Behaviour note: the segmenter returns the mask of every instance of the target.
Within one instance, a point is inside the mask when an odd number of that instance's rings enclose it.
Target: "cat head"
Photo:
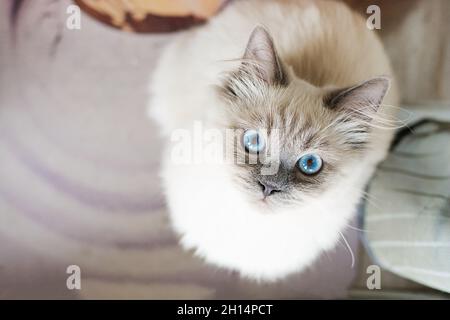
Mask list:
[[[366,154],[371,137],[371,124],[390,85],[389,79],[385,77],[376,77],[346,88],[319,88],[297,77],[289,66],[285,65],[278,55],[272,38],[264,28],[256,27],[250,37],[239,68],[227,74],[220,88],[220,94],[225,104],[228,126],[236,130],[235,152],[240,157],[247,160],[234,166],[234,176],[254,200],[262,201],[269,204],[295,204],[309,197],[319,194],[343,177],[341,173],[358,164],[358,160]]]

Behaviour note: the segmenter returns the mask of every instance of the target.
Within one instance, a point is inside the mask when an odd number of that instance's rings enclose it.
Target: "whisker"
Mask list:
[[[362,195],[361,198],[365,200],[365,201],[371,205],[376,208],[376,209],[381,211],[382,209],[379,204],[380,203],[376,203],[373,199],[371,199],[369,195]]]
[[[346,228],[347,227],[350,229],[361,232],[367,233],[371,232],[368,230],[362,229],[355,227],[354,227],[350,225],[346,224]]]
[[[351,256],[351,267],[353,270],[355,263],[355,257],[352,249],[347,240],[343,234],[343,233],[339,231],[339,233],[344,241],[346,246],[347,246],[348,249]]]

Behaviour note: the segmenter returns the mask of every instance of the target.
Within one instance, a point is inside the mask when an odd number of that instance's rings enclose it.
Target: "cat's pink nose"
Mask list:
[[[280,188],[273,186],[263,182],[259,181],[260,186],[261,185],[263,192],[264,198],[265,198],[276,192],[280,192],[281,190]]]

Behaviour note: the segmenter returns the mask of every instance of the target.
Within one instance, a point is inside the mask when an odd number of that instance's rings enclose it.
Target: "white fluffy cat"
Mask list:
[[[392,105],[397,105],[397,95],[394,83],[381,75],[392,77],[392,72],[382,45],[374,32],[367,29],[364,20],[341,3],[330,1],[273,1],[252,0],[233,2],[205,25],[179,34],[164,51],[151,81],[150,116],[159,123],[169,145],[162,160],[162,178],[172,223],[184,248],[194,250],[195,254],[220,267],[239,271],[243,276],[263,280],[275,280],[302,269],[311,264],[323,251],[333,248],[352,217],[363,190],[378,162],[385,157],[393,131],[381,128],[393,115]],[[172,147],[179,146],[179,136],[198,138],[196,124],[200,123],[204,131],[211,129],[224,133],[227,128],[236,129],[232,140],[209,139],[203,145],[218,147],[233,146],[233,155],[247,157],[245,164],[209,159],[179,163]],[[261,170],[276,161],[278,170],[268,175]],[[276,131],[279,142],[277,149],[271,142]],[[253,163],[248,160],[253,156],[261,159]]]

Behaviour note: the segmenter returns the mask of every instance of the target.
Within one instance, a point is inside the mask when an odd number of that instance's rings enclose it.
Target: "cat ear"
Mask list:
[[[355,117],[363,120],[370,121],[377,111],[390,86],[390,78],[382,76],[380,77],[373,78],[355,86],[346,89],[334,90],[327,95],[325,101],[326,106],[334,110],[347,112]]]
[[[287,78],[280,60],[275,48],[272,37],[270,35],[267,30],[260,26],[256,26],[250,36],[243,58],[243,66],[245,70],[255,75],[265,82],[271,85],[283,85],[287,83]]]

